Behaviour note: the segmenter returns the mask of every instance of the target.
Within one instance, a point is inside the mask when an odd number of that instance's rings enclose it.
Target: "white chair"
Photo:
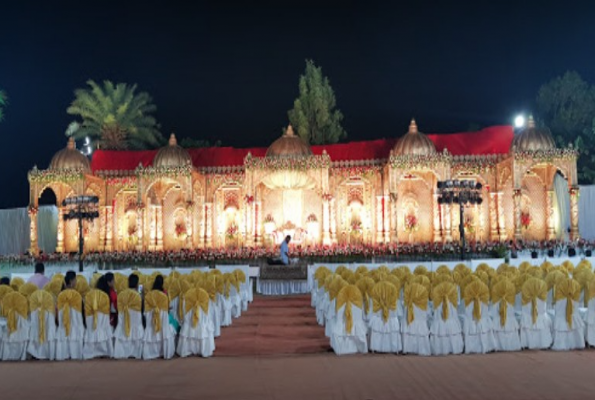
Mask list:
[[[192,355],[199,355],[203,357],[210,357],[215,349],[214,334],[214,326],[209,313],[209,295],[204,289],[190,289],[184,296],[184,321],[179,336],[177,350],[177,354],[182,357],[186,357]]]
[[[589,346],[595,346],[595,278],[589,282],[588,286],[587,307],[587,311],[585,320],[586,326],[586,341]]]
[[[67,289],[60,293],[57,300],[58,306],[58,326],[56,340],[56,360],[79,359],[83,359],[83,345],[85,330],[82,314],[82,297],[78,292],[72,289]]]
[[[579,314],[579,302],[581,289],[579,283],[573,279],[567,279],[557,284],[555,290],[555,313],[553,325],[553,341],[552,350],[562,350],[583,349],[585,346],[585,325]]]
[[[337,355],[361,353],[367,353],[368,349],[366,333],[367,333],[367,328],[363,320],[362,309],[363,302],[361,293],[355,285],[348,285],[343,287],[337,296],[337,300],[336,305],[337,309],[336,314],[336,320],[332,327],[331,336],[331,346]]]
[[[98,357],[105,357],[112,358],[114,350],[113,347],[113,331],[110,322],[110,300],[107,294],[101,290],[93,289],[88,292],[85,297],[85,318],[86,326],[83,350],[83,359],[90,359]]]
[[[404,317],[401,326],[402,333],[403,353],[408,354],[431,355],[431,349],[429,337],[430,333],[428,325],[428,294],[427,290],[423,285],[416,283],[406,285],[404,292]]]
[[[144,335],[144,330],[142,322],[142,300],[140,294],[133,290],[128,289],[118,294],[118,324],[114,332],[114,358],[119,359],[135,358],[138,359],[142,358],[142,354]]]
[[[29,335],[28,306],[26,297],[18,292],[12,292],[5,295],[2,300],[2,314],[6,319],[6,328],[2,333],[1,341],[2,345],[0,359],[4,361],[19,360],[25,360],[27,353],[27,346]]]
[[[167,295],[159,291],[153,290],[148,293],[145,298],[145,312],[146,326],[143,344],[143,359],[153,359],[162,357],[166,359],[172,358],[175,352],[175,330],[169,323],[169,304]]]
[[[241,311],[248,311],[248,304],[251,300],[249,291],[250,287],[250,282],[249,277],[247,277],[243,270],[239,269],[233,270],[233,272],[241,290],[239,292],[241,303]]]
[[[433,355],[462,354],[464,347],[461,326],[457,311],[457,306],[459,295],[457,286],[453,283],[447,282],[442,282],[432,289],[433,316],[430,326],[430,344],[432,356]]]
[[[214,331],[214,337],[219,337],[221,334],[221,323],[220,319],[221,315],[219,311],[220,307],[218,303],[217,288],[216,290],[215,280],[207,278],[202,283],[201,288],[205,290],[209,296],[209,305],[208,309],[209,317],[213,323]]]
[[[521,346],[519,326],[515,313],[515,298],[516,289],[515,284],[506,279],[503,279],[496,283],[492,289],[492,325],[495,342],[495,350],[500,351],[517,351],[521,350]]]
[[[54,297],[48,292],[44,290],[38,290],[29,296],[30,322],[29,341],[27,351],[31,356],[37,359],[48,360],[54,360],[56,352],[56,337],[57,331],[55,319],[55,304]]]
[[[369,323],[368,321],[370,343],[369,347],[370,351],[389,353],[398,353],[402,351],[402,344],[399,320],[397,314],[397,305],[399,294],[398,290],[395,286],[388,282],[379,282],[373,286],[371,293],[372,311],[369,316]]]
[[[488,304],[489,298],[489,291],[487,285],[477,279],[467,285],[464,290],[465,314],[463,325],[463,330],[465,345],[465,354],[480,353],[487,353],[495,350],[495,341],[492,326],[492,321],[490,317]]]
[[[521,347],[528,349],[548,349],[552,344],[552,322],[546,310],[547,290],[547,286],[543,281],[541,286],[533,282],[535,288],[530,290],[524,287],[525,294],[523,297],[523,303],[521,312],[520,327]]]

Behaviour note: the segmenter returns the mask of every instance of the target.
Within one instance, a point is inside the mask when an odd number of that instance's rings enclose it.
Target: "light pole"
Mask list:
[[[63,200],[62,204],[64,207],[68,207],[68,212],[63,215],[64,220],[78,220],[79,234],[79,248],[78,252],[79,272],[83,272],[83,251],[84,245],[83,224],[83,220],[91,221],[99,217],[99,213],[97,207],[99,200],[97,196],[75,196],[73,197],[69,197]]]
[[[452,180],[440,181],[437,183],[438,195],[438,204],[458,204],[459,206],[460,217],[459,230],[461,241],[461,259],[465,260],[465,246],[466,248],[464,221],[464,213],[465,207],[469,205],[482,204],[483,200],[481,196],[482,184],[471,179],[467,180]]]

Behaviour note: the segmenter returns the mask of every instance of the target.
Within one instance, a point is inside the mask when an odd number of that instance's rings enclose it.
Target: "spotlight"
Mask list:
[[[477,182],[475,186],[476,191],[477,190],[481,190],[482,188],[482,184],[479,182]]]
[[[514,124],[516,128],[520,128],[524,127],[525,123],[525,117],[522,115],[517,115],[514,120]]]

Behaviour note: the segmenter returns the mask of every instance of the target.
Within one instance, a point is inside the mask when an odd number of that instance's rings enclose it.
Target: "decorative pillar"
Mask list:
[[[514,239],[518,240],[522,239],[521,222],[521,204],[522,194],[521,189],[514,189],[513,195],[514,205]]]
[[[504,215],[503,196],[503,192],[497,192],[496,196],[497,202],[496,208],[497,208],[498,229],[499,239],[501,241],[505,241],[507,238],[506,225]]]
[[[376,196],[377,201],[376,212],[376,243],[381,243],[383,240],[383,204],[383,196]]]
[[[442,207],[443,225],[445,234],[445,238],[444,238],[446,242],[451,242],[453,241],[452,232],[452,226],[451,213],[452,205],[450,204],[443,204]]]
[[[156,205],[150,205],[147,214],[149,236],[148,243],[148,250],[153,252],[156,248],[155,246],[157,234],[156,233],[157,230],[156,225]]]
[[[490,220],[490,234],[489,236],[491,241],[496,241],[500,240],[498,233],[498,224],[497,203],[498,199],[497,198],[497,194],[494,192],[489,192],[489,202],[488,206],[490,215],[489,214]]]
[[[334,245],[335,244],[337,243],[336,232],[336,202],[334,197],[330,202],[330,221],[331,241]]]
[[[449,205],[450,230],[451,240],[452,241],[455,236],[454,233],[459,233],[459,226],[454,223],[456,219],[460,219],[460,214],[459,205],[454,203],[451,205]],[[459,221],[460,225],[461,221]],[[460,236],[459,239],[460,241]]]
[[[205,202],[205,211],[204,216],[205,220],[204,224],[205,226],[205,246],[206,248],[210,248],[212,243],[212,204],[211,202],[207,202],[206,204]]]
[[[569,189],[570,199],[570,240],[576,240],[580,239],[579,224],[579,200],[580,190],[578,186],[574,186]]]
[[[384,242],[389,244],[390,240],[390,216],[389,212],[390,208],[389,196],[383,196],[383,202],[382,200],[383,206],[382,210],[383,218],[383,226]]]
[[[433,239],[436,244],[442,241],[441,233],[440,214],[440,206],[438,202],[439,193],[434,193],[433,198]]]
[[[257,247],[262,246],[262,237],[261,233],[262,219],[262,203],[263,202],[259,201],[254,203],[254,219],[255,223],[254,230],[254,241]]]
[[[156,218],[156,250],[159,251],[163,250],[163,207],[161,204],[155,206]]]
[[[105,224],[106,228],[105,232],[105,246],[104,244],[105,251],[109,252],[113,250],[113,206],[105,206]]]
[[[192,248],[193,229],[193,203],[189,200],[186,205],[186,229],[187,235],[184,248]]]
[[[59,253],[63,253],[64,251],[64,228],[65,230],[63,214],[63,209],[60,205],[60,207],[58,207],[58,216],[57,237],[57,243],[56,252]]]
[[[106,214],[107,216],[106,207],[104,206],[100,206],[99,209],[99,241],[98,250],[101,251],[105,251],[106,223]]]
[[[144,204],[141,203],[137,205],[137,238],[136,251],[143,251],[143,238],[145,213],[145,209]]]
[[[30,206],[28,210],[30,221],[30,248],[29,250],[32,255],[36,255],[39,253],[38,242],[38,223],[37,219],[38,213],[38,208],[34,206]]]
[[[398,195],[397,193],[391,193],[390,196],[391,201],[390,204],[390,223],[391,237],[391,241],[398,242],[398,211],[397,207]]]
[[[323,235],[322,240],[323,238],[323,245],[330,245],[330,226],[329,222],[330,218],[329,213],[329,197],[327,194],[323,200],[323,219],[322,223]]]
[[[554,203],[554,191],[549,189],[546,193],[546,227],[547,225],[546,236],[547,240],[551,240],[555,239],[556,234],[554,224],[554,211],[553,207]],[[561,228],[564,229],[566,228]]]

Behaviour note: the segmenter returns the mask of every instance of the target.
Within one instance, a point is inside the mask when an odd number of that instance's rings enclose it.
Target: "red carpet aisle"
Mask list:
[[[273,297],[269,296],[255,296],[254,302],[250,304],[247,312],[243,312],[241,317],[233,320],[232,326],[222,327],[221,336],[216,339],[216,348],[214,356],[241,356],[324,353],[330,348],[329,341],[324,334],[324,328],[318,325],[316,321],[315,311],[310,305],[310,296],[306,295]]]

